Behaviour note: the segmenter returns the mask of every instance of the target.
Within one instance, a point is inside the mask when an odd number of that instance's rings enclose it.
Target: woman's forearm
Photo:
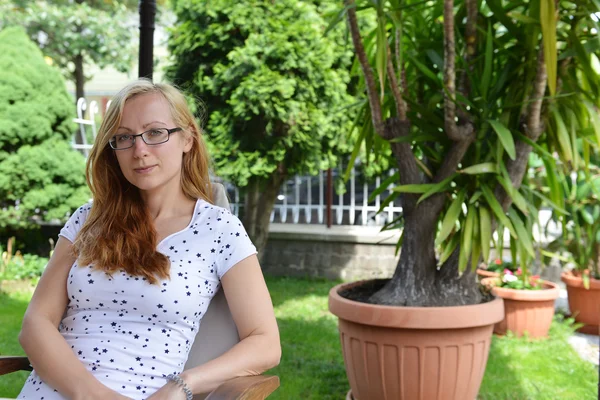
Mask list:
[[[75,355],[54,324],[47,319],[39,318],[25,318],[19,338],[20,343],[28,357],[32,366],[43,381],[55,389],[64,396],[70,399],[89,399],[91,394],[98,395],[109,389],[98,381],[85,367]]]
[[[181,374],[182,378],[190,388],[194,394],[211,392],[227,380],[242,376],[259,375],[265,371],[278,365],[281,353],[279,338],[270,338],[263,335],[251,335],[241,341],[221,356],[204,364],[185,371]]]

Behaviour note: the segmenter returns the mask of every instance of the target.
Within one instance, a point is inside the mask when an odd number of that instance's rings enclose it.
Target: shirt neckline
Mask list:
[[[199,198],[196,202],[191,219],[190,220],[186,227],[180,230],[169,235],[160,241],[160,242],[157,246],[157,248],[164,244],[164,242],[165,242],[171,238],[188,230],[192,226],[196,216],[198,213],[198,211],[200,204],[205,201]]]

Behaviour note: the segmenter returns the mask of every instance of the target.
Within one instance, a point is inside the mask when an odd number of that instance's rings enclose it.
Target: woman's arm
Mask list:
[[[126,399],[100,383],[84,366],[75,355],[58,330],[59,324],[68,303],[67,286],[66,284],[69,272],[76,259],[72,254],[72,245],[70,241],[60,236],[53,254],[37,286],[24,317],[21,331],[19,335],[19,341],[35,370],[42,380],[64,396],[70,399],[92,399],[96,398],[111,399]]]
[[[222,285],[233,319],[236,324],[241,341],[221,356],[204,364],[182,372],[181,377],[195,394],[209,392],[215,389],[222,383],[230,379],[241,376],[258,375],[265,371],[278,365],[281,357],[281,351],[279,333],[270,296],[256,255],[252,255],[241,261],[231,268],[221,279]]]

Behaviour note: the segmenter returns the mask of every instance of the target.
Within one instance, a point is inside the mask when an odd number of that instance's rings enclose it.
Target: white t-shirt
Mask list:
[[[171,260],[170,278],[153,285],[149,284],[145,278],[132,276],[120,270],[110,277],[103,272],[74,263],[69,274],[67,284],[69,302],[66,315],[59,326],[59,330],[77,357],[98,380],[110,388],[133,399],[145,399],[165,384],[167,375],[182,371],[204,314],[211,300],[220,287],[220,279],[230,268],[256,251],[239,219],[225,209],[198,199],[192,219],[186,228],[167,237],[158,244],[157,249]],[[47,386],[33,370],[17,399],[62,400],[62,396],[49,386]],[[93,204],[90,202],[76,210],[59,234],[73,243]]]

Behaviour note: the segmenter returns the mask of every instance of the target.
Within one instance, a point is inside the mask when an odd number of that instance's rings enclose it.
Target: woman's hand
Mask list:
[[[146,399],[149,400],[186,400],[186,395],[182,388],[174,382],[170,381],[157,391]]]

